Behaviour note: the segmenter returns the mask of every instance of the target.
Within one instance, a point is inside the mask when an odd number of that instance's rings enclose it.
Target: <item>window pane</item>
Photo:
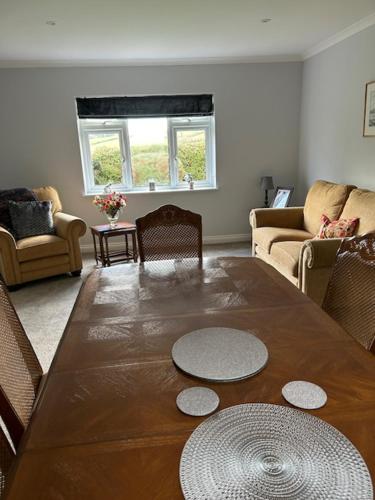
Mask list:
[[[147,186],[150,179],[154,179],[157,184],[168,185],[170,181],[169,170],[168,139],[166,118],[144,118],[140,119],[128,119],[128,128],[131,156],[133,185],[136,187]]]
[[[91,157],[91,161],[94,174],[94,181],[95,185],[105,185],[109,183],[119,184],[122,183],[122,156],[120,144],[120,137],[118,132],[91,132],[89,135],[89,141]]]
[[[205,156],[206,152],[206,137],[205,130],[186,130],[177,130],[176,134],[177,140],[178,175],[179,182],[183,182],[185,174],[190,174],[194,181],[203,181],[207,179],[206,168],[206,160]]]

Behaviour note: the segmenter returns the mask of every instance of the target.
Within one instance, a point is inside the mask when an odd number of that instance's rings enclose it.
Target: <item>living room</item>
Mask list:
[[[276,488],[272,496],[265,487],[272,474],[258,479],[259,498],[372,498],[371,476],[375,475],[375,444],[371,429],[375,420],[373,338],[354,341],[326,306],[342,237],[332,233],[336,242],[320,242],[321,216],[355,222],[345,228],[346,236],[364,237],[375,232],[375,57],[375,2],[368,0],[212,2],[177,5],[165,0],[157,4],[110,1],[103,13],[103,4],[85,1],[50,4],[21,0],[0,6],[0,138],[2,191],[54,187],[59,197],[49,207],[55,238],[66,238],[67,261],[36,246],[18,263],[19,239],[0,230],[0,266],[6,299],[13,306],[48,379],[38,402],[22,427],[11,434],[12,464],[5,494],[13,499],[34,498],[102,498],[105,487],[111,498],[227,498],[189,466],[187,452],[182,455],[191,483],[178,470],[183,447],[197,425],[210,420],[182,414],[175,402],[180,390],[202,385],[219,395],[221,410],[252,402],[289,408],[281,391],[285,381],[306,380],[324,388],[328,399],[324,407],[309,412],[339,430],[354,446],[356,461],[368,475],[359,477],[360,485],[326,497],[317,485],[286,495]],[[93,203],[95,196],[107,197],[113,190],[126,196],[126,206],[116,215],[131,225],[134,238],[143,245],[136,221],[166,205],[200,214],[200,256],[207,261],[203,270],[160,268],[133,255],[129,262],[111,265],[105,251],[123,249],[123,234],[113,241],[96,228],[109,222]],[[187,333],[219,326],[251,332],[267,346],[269,359],[266,369],[245,380],[229,384],[185,374],[171,354],[173,343]],[[134,134],[162,137],[145,126],[161,119],[168,177],[156,170],[142,173],[142,183],[137,184]],[[302,231],[295,239],[307,248],[304,258],[295,244],[292,276],[279,262],[262,253],[261,226]],[[97,182],[90,134],[110,134],[118,138],[119,174]],[[181,135],[204,131],[204,176],[179,167]],[[367,320],[375,299],[372,268],[361,278],[370,305],[357,308],[353,314]],[[290,188],[293,194],[280,218],[272,219],[272,201],[278,187]],[[135,373],[125,374],[123,366],[147,366],[155,370],[155,380],[138,387]],[[134,383],[137,390],[123,389],[135,413],[123,413],[128,435],[119,419],[122,386]],[[88,374],[112,368],[120,372],[104,375],[111,390],[89,380]],[[339,303],[348,309],[353,304],[351,287],[343,281]],[[159,394],[167,415],[156,404],[157,382],[175,384]],[[265,207],[263,177],[272,177],[273,188],[268,192],[271,208]],[[229,498],[255,498],[255,492],[245,480],[243,492]],[[53,260],[56,272],[41,272],[44,256]],[[6,423],[7,412],[0,379],[0,415]],[[336,344],[343,344],[338,367],[331,361]],[[125,234],[127,253],[135,252],[136,240]],[[292,342],[295,348],[286,368],[281,360]],[[297,344],[299,325],[311,354]],[[362,196],[357,208],[348,208],[359,189]],[[282,233],[264,246],[288,242]],[[272,340],[271,328],[279,328],[283,340]],[[328,359],[312,361],[320,347]],[[355,417],[363,419],[363,433],[356,430]],[[277,461],[275,477],[286,480],[284,463],[279,477]],[[137,428],[135,412],[146,416]],[[7,372],[8,351],[0,363]],[[315,273],[313,258],[324,263]],[[150,474],[140,472],[149,460]],[[92,399],[82,405],[86,390]],[[195,485],[205,483],[199,495]],[[52,199],[50,191],[40,202]],[[99,243],[94,255],[95,234]],[[306,213],[314,205],[313,217]],[[230,479],[224,484],[235,489]]]

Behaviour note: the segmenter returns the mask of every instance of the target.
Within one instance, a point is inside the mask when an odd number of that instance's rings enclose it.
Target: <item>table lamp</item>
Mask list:
[[[261,177],[261,186],[264,191],[265,191],[265,196],[264,207],[267,208],[269,207],[268,195],[268,191],[274,189],[273,179],[272,176],[265,176]]]

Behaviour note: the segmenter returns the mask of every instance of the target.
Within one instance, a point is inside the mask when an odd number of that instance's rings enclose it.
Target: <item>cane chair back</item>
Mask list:
[[[344,239],[337,254],[335,263],[323,304],[323,309],[360,343],[368,350],[375,351],[375,234],[370,234],[363,236]]]
[[[195,258],[202,259],[202,221],[200,215],[173,205],[166,205],[136,220],[138,247],[141,262],[148,261],[162,260],[184,258]]]
[[[6,483],[7,475],[15,457],[15,455],[2,428],[0,426],[0,497],[1,499]]]
[[[4,283],[0,282],[0,413],[16,447],[29,421],[43,372],[34,351],[11,302]]]

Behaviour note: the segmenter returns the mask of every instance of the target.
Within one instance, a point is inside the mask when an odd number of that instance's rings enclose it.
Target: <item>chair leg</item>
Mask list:
[[[78,269],[80,270],[76,270],[71,272],[71,276],[75,277],[79,277],[81,275],[82,269]]]

